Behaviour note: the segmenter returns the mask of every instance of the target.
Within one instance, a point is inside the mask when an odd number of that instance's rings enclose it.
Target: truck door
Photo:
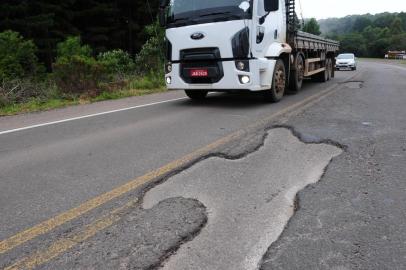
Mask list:
[[[253,13],[253,35],[251,35],[252,52],[255,57],[261,57],[272,56],[267,54],[271,45],[276,42],[281,43],[285,41],[286,35],[286,27],[284,11],[285,9],[284,0],[258,0],[254,2]]]

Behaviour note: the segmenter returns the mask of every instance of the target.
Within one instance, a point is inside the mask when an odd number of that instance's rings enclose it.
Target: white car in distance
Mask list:
[[[336,59],[336,68],[337,70],[346,69],[356,70],[357,68],[357,59],[353,53],[342,53],[344,54],[339,54]]]

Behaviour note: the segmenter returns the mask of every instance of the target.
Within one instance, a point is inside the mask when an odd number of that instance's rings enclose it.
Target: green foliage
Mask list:
[[[357,33],[350,33],[339,37],[340,42],[341,42],[340,46],[342,51],[345,52],[349,52],[353,53],[358,56],[361,56],[366,54],[367,49],[365,45],[365,41],[363,36]]]
[[[158,22],[155,22],[154,24],[147,26],[145,30],[149,38],[142,48],[140,52],[137,54],[135,62],[136,64],[136,70],[138,74],[146,74],[150,73],[157,74],[163,74],[164,61],[165,37],[165,32],[163,28],[159,26]]]
[[[118,76],[121,78],[125,77],[123,76],[133,72],[135,68],[135,66],[134,62],[128,53],[118,49],[119,50],[107,51],[109,52],[100,53],[97,58],[100,63],[104,65],[109,73],[110,74]]]
[[[99,87],[99,83],[102,82],[105,77],[105,69],[103,65],[99,63],[92,57],[88,57],[74,56],[68,61],[59,62],[54,65],[54,73],[57,85],[62,92],[66,94],[84,94],[97,95],[100,91]]]
[[[89,45],[83,45],[82,46],[80,37],[68,37],[64,42],[58,43],[57,48],[57,63],[60,63],[64,61],[70,61],[68,60],[75,57],[79,57],[90,58],[92,55],[92,51]]]
[[[13,30],[20,33],[26,38],[33,40],[39,49],[38,56],[41,62],[45,63],[50,72],[56,53],[56,45],[70,36],[81,36],[84,43],[89,44],[96,54],[118,48],[128,52],[132,57],[137,53],[148,38],[143,28],[152,22],[150,11],[153,13],[152,18],[156,16],[158,0],[141,1],[133,0],[118,0],[114,1],[100,0],[66,0],[62,1],[50,0],[0,0],[0,31]]]
[[[106,80],[106,69],[104,65],[96,60],[91,54],[91,50],[89,46],[85,45],[82,45],[79,37],[70,37],[65,41],[58,44],[57,49],[58,56],[54,65],[54,77],[59,88],[64,94],[73,95],[87,94],[96,95],[100,92],[99,85],[102,82]]]
[[[341,43],[341,52],[354,52],[357,56],[364,57],[378,57],[382,58],[389,50],[406,50],[405,30],[406,22],[406,13],[385,13],[374,15],[359,15],[349,16],[338,19],[337,18],[324,20],[320,20],[321,29],[326,36],[334,39],[338,39]]]
[[[321,33],[320,29],[320,25],[319,24],[315,18],[312,18],[306,22],[305,23],[303,29],[304,32],[310,33],[316,35],[320,35]]]
[[[395,35],[401,34],[403,31],[402,22],[401,18],[397,17],[392,21],[392,22],[390,26],[391,33]]]
[[[372,25],[372,22],[370,18],[368,17],[357,17],[355,20],[353,25],[352,28],[354,32],[361,32],[366,28],[371,25]]]
[[[150,89],[148,90],[155,89],[160,89],[165,87],[164,79],[163,75],[159,75],[151,73],[140,77],[137,77],[133,79],[128,83],[127,88],[132,89]]]
[[[30,77],[36,75],[40,69],[36,55],[37,49],[33,42],[31,41],[24,40],[22,36],[18,33],[11,31],[6,31],[1,33],[0,34],[0,81],[7,80],[20,79],[24,77]]]

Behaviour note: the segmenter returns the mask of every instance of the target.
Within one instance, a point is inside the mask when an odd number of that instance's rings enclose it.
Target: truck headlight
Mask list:
[[[171,84],[172,80],[170,76],[169,76],[167,77],[166,78],[166,82],[168,85]]]
[[[240,74],[239,79],[242,84],[246,84],[250,83],[250,77],[246,75],[241,75]]]

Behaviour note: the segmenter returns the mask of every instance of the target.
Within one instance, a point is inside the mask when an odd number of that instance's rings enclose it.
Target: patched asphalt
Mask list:
[[[176,197],[193,198],[203,203],[207,207],[208,215],[208,223],[199,235],[189,243],[185,243],[178,252],[169,259],[163,269],[176,269],[180,270],[195,269],[220,270],[224,269],[243,270],[256,269],[261,258],[270,244],[276,240],[294,212],[296,193],[307,185],[318,181],[331,160],[342,152],[340,148],[325,144],[306,144],[299,141],[288,129],[278,128],[268,131],[263,147],[239,160],[228,160],[216,157],[205,160],[186,170],[149,191],[144,198],[144,208],[151,208],[162,200]]]

